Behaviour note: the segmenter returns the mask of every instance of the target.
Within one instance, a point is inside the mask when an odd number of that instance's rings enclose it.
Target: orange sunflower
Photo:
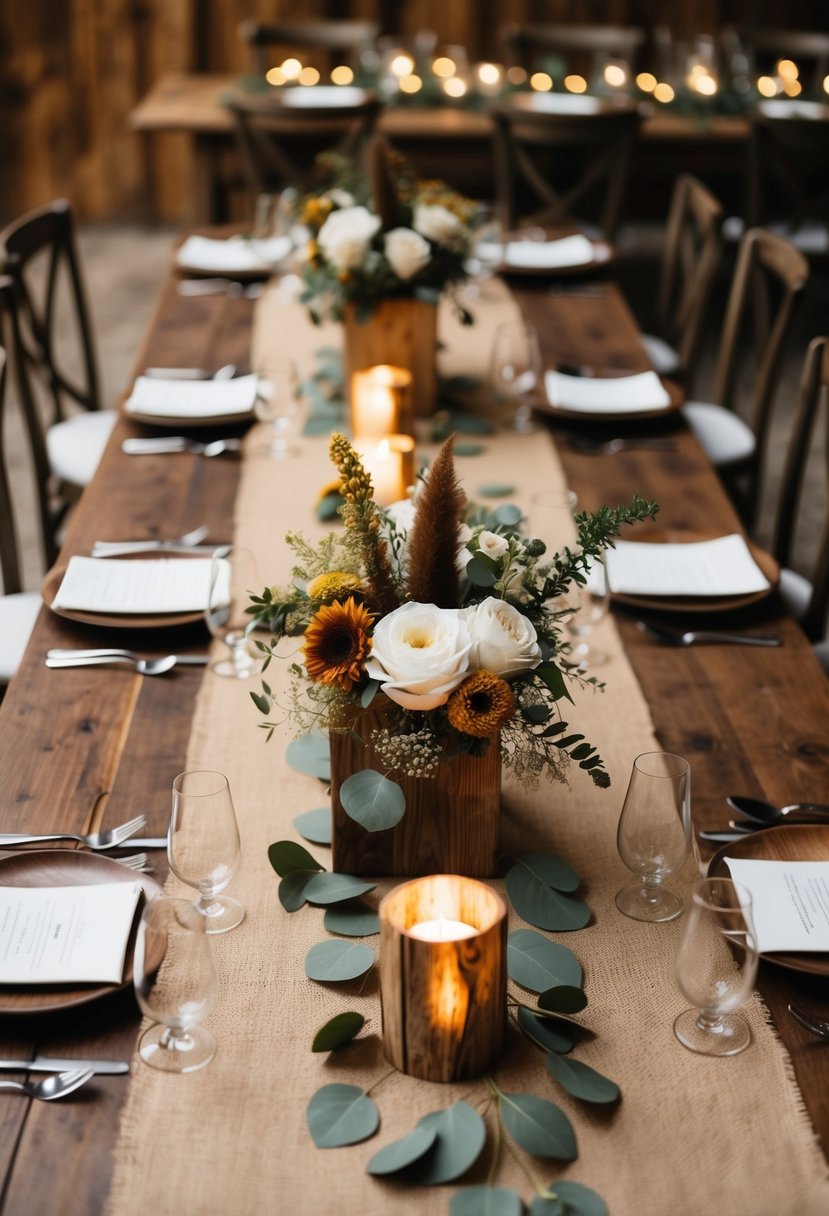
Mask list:
[[[345,600],[320,607],[306,628],[303,654],[309,678],[316,682],[337,685],[347,692],[363,675],[365,661],[371,649],[371,641],[368,635],[372,622],[371,614],[350,596]]]
[[[449,721],[456,730],[475,737],[488,738],[496,734],[500,727],[514,715],[517,705],[514,695],[508,683],[494,673],[482,669],[467,678],[451,696],[447,706]]]

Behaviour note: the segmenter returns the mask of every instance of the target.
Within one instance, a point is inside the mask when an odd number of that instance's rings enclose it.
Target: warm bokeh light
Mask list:
[[[707,68],[703,65],[699,63],[695,63],[689,70],[689,79],[692,80],[708,74]]]
[[[548,91],[552,89],[553,85],[553,79],[548,73],[542,72],[537,72],[532,74],[529,80],[530,87],[536,91]]]
[[[668,84],[664,82],[660,82],[655,87],[653,93],[654,98],[659,102],[667,104],[674,100],[675,94],[674,89]]]
[[[580,94],[587,92],[587,82],[584,77],[576,74],[572,74],[565,77],[564,82],[564,86],[569,92]]]
[[[776,66],[776,74],[784,81],[796,81],[799,75],[799,71],[797,66],[791,59],[780,59]]]
[[[776,82],[772,77],[766,76],[762,76],[758,78],[757,85],[758,91],[763,97],[770,98],[775,96],[778,90]]]
[[[648,72],[638,73],[635,79],[636,86],[643,92],[652,93],[656,87],[658,82],[655,76]]]
[[[336,85],[347,85],[352,83],[354,78],[354,71],[348,66],[342,65],[334,67],[330,74],[331,81]]]
[[[390,64],[390,70],[392,74],[401,78],[407,77],[413,74],[415,64],[413,58],[407,54],[402,53],[395,55]]]
[[[399,85],[401,92],[408,94],[414,94],[420,91],[422,87],[422,79],[418,75],[409,73],[400,78]]]
[[[516,65],[510,67],[507,71],[507,77],[510,83],[514,85],[522,85],[527,79],[527,71],[522,67]]]
[[[494,85],[500,82],[501,74],[501,69],[494,63],[484,62],[478,65],[477,71],[478,77],[482,84]]]
[[[784,80],[783,87],[784,91],[788,97],[797,97],[802,91],[802,87],[799,81],[794,79]]]
[[[627,74],[623,68],[617,64],[608,64],[604,70],[604,79],[607,85],[613,87],[621,87],[625,85],[627,81]]]
[[[286,80],[294,80],[298,79],[302,68],[302,64],[297,58],[289,57],[284,60],[280,66]]]
[[[829,94],[829,74],[823,80],[823,88],[825,93]]]
[[[302,68],[298,78],[299,84],[305,86],[312,86],[318,84],[320,77],[320,73],[315,67],[307,66]]]
[[[718,90],[718,84],[715,78],[707,74],[696,77],[695,85],[696,91],[703,96],[712,96],[716,94]]]
[[[447,96],[457,99],[463,97],[467,91],[467,84],[460,78],[454,76],[443,81],[443,89]]]
[[[432,64],[432,71],[434,75],[440,78],[449,78],[455,75],[456,71],[456,64],[451,58],[444,56],[436,58]]]
[[[281,67],[275,66],[266,73],[266,79],[269,84],[275,86],[283,85],[287,79],[284,72]]]

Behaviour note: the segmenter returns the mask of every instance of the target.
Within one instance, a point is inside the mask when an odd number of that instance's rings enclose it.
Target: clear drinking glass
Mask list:
[[[504,256],[504,239],[502,226],[495,207],[487,204],[482,204],[478,208],[472,224],[472,238],[470,252],[464,267],[470,278],[465,294],[470,298],[480,298],[484,293],[484,286],[496,273],[503,264]]]
[[[495,331],[490,362],[490,380],[496,402],[508,411],[511,429],[527,434],[535,430],[532,415],[533,406],[543,396],[543,378],[539,339],[536,330],[530,325],[509,322],[498,325]]]
[[[299,455],[299,448],[295,442],[301,410],[301,400],[298,390],[298,378],[296,366],[291,359],[277,361],[270,361],[267,367],[259,372],[254,411],[258,420],[267,426],[269,433],[268,441],[259,445],[259,449],[273,459],[284,460]]]
[[[216,1047],[214,1037],[200,1024],[213,1007],[218,987],[217,973],[203,918],[191,902],[159,895],[147,904],[140,918],[134,956],[134,986],[140,1009],[155,1022],[141,1037],[138,1047],[140,1058],[150,1066],[168,1072],[189,1072],[205,1067],[213,1057]]]
[[[694,1006],[678,1016],[674,1023],[676,1038],[690,1050],[703,1055],[728,1056],[741,1052],[751,1041],[750,1027],[742,1015],[735,1012],[745,1001],[753,987],[758,966],[750,892],[728,878],[707,878],[696,881],[679,945],[676,966],[677,983],[682,993]]]
[[[670,921],[682,913],[683,901],[679,896],[661,887],[662,881],[682,866],[689,852],[691,835],[690,792],[690,767],[683,758],[668,753],[654,752],[639,755],[634,762],[617,830],[617,845],[619,853],[626,866],[638,876],[639,881],[617,892],[616,903],[620,911],[634,919],[651,922]]]
[[[250,550],[234,545],[225,545],[217,548],[212,554],[209,587],[205,618],[210,633],[230,648],[230,656],[211,663],[211,669],[219,676],[242,679],[248,678],[261,670],[261,662],[251,651],[249,636],[253,626],[252,616],[248,612],[251,592],[259,593],[263,585],[259,577],[254,554]]]
[[[222,894],[237,868],[240,857],[240,837],[228,780],[222,773],[208,770],[193,770],[178,775],[173,782],[172,813],[168,837],[168,856],[171,869],[180,880],[199,891],[200,899],[195,906],[204,919],[206,933],[213,934],[225,932],[237,926],[244,918],[245,910],[237,900]]]
[[[584,586],[572,582],[564,599],[565,603],[573,607],[572,616],[566,622],[566,629],[573,640],[570,649],[569,661],[580,670],[588,670],[607,662],[608,655],[591,644],[590,638],[595,628],[606,616],[608,609],[608,591],[605,569],[601,560],[593,559],[587,577],[587,582]]]

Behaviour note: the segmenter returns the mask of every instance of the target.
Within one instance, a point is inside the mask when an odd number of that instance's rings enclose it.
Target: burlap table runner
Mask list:
[[[290,770],[283,759],[291,722],[266,746],[246,683],[206,675],[198,701],[186,765],[221,769],[229,776],[242,836],[243,865],[229,888],[248,908],[241,927],[214,940],[221,980],[220,996],[209,1023],[220,1045],[213,1063],[199,1074],[163,1076],[135,1061],[120,1132],[109,1211],[113,1216],[311,1214],[445,1213],[456,1186],[425,1189],[371,1179],[363,1169],[377,1149],[409,1131],[420,1116],[462,1098],[481,1108],[487,1103],[483,1081],[446,1087],[391,1073],[372,1091],[383,1117],[379,1135],[356,1147],[316,1150],[306,1128],[305,1105],[318,1087],[333,1080],[372,1087],[388,1070],[382,1057],[376,968],[364,984],[325,987],[304,978],[306,950],[326,937],[322,910],[308,907],[290,916],[282,910],[265,850],[276,839],[297,837],[293,816],[327,802],[323,784]],[[649,712],[609,620],[599,640],[611,658],[602,672],[606,693],[581,693],[569,718],[601,749],[614,784],[602,792],[578,772],[568,786],[548,786],[531,795],[507,784],[504,793],[503,846],[510,851],[550,850],[566,858],[582,876],[594,920],[585,930],[559,936],[583,963],[589,1005],[584,1017],[597,1036],[577,1045],[574,1055],[619,1082],[624,1098],[612,1112],[570,1100],[548,1076],[541,1053],[513,1031],[494,1075],[502,1089],[546,1096],[566,1109],[578,1136],[579,1158],[566,1167],[521,1155],[542,1182],[569,1177],[597,1189],[615,1216],[687,1216],[705,1211],[747,1216],[815,1216],[829,1211],[827,1170],[793,1081],[789,1058],[767,1023],[758,997],[745,1007],[755,1042],[736,1059],[704,1059],[685,1051],[673,1038],[672,1021],[685,1003],[674,984],[673,967],[680,922],[655,927],[625,919],[615,908],[613,894],[629,877],[615,851],[615,829],[632,759],[657,747]],[[322,532],[311,511],[316,488],[330,479],[325,439],[305,439],[301,458],[278,464],[255,454],[256,432],[248,440],[237,510],[235,537],[258,552],[263,580],[274,583],[288,574],[289,558],[283,537],[288,525],[312,538]],[[549,439],[500,433],[487,441],[485,454],[457,461],[468,495],[490,480],[515,482],[514,500],[526,506],[532,491],[563,484],[561,469]],[[256,336],[258,365],[268,350],[289,350],[305,363],[313,349],[338,337],[312,329],[299,311],[273,293],[261,300]],[[441,319],[446,369],[484,370],[493,321],[514,307],[490,287],[473,330],[462,331],[447,317]],[[309,1052],[313,1033],[331,1015],[348,1007],[363,1012],[369,1025],[356,1042],[328,1058]],[[510,1155],[504,1154],[497,1181],[532,1199],[532,1186]],[[283,687],[286,663],[272,663],[269,679],[274,688]],[[470,1177],[483,1183],[488,1161],[481,1161]],[[325,866],[329,851],[311,848]]]

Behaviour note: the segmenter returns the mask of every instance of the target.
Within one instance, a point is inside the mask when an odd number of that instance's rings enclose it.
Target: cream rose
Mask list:
[[[397,277],[405,281],[411,278],[427,265],[431,257],[431,248],[427,240],[417,232],[409,228],[395,228],[387,233],[385,239],[385,255]]]
[[[318,245],[328,262],[336,269],[342,271],[356,268],[362,260],[371,240],[380,227],[380,219],[362,206],[353,206],[332,212],[321,227],[317,239]]]
[[[470,634],[460,609],[441,609],[434,605],[409,602],[382,618],[375,627],[370,658],[366,664],[366,672],[373,679],[380,681],[384,694],[404,708],[423,711],[434,709],[447,701],[450,693],[464,680],[469,667]]]
[[[487,530],[483,530],[478,537],[478,544],[480,551],[493,560],[497,560],[509,551],[509,545],[506,538]]]
[[[474,669],[485,669],[508,680],[528,669],[534,668],[541,662],[542,656],[535,629],[531,622],[512,605],[500,599],[489,597],[478,605],[461,610],[467,622],[472,641],[469,665]]]
[[[465,231],[459,218],[444,206],[435,204],[419,204],[414,207],[413,226],[416,231],[437,244],[451,250],[462,250],[466,240]]]

